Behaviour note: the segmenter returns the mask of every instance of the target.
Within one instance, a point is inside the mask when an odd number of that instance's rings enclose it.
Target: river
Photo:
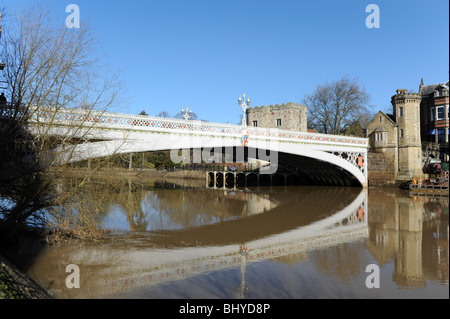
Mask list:
[[[92,180],[93,189],[73,199],[95,212],[100,227],[112,231],[106,238],[95,240],[74,240],[57,244],[43,250],[34,259],[27,272],[56,298],[237,298],[289,299],[318,298],[449,298],[449,246],[448,197],[414,196],[405,191],[336,187],[260,187],[230,190],[210,189],[200,186],[180,185],[140,179],[123,179],[119,182]]]

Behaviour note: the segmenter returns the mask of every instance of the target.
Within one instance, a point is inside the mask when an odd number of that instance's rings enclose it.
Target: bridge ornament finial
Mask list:
[[[181,111],[181,115],[183,116],[186,121],[192,116],[192,108],[188,113],[188,108],[187,105],[185,111],[182,107]]]

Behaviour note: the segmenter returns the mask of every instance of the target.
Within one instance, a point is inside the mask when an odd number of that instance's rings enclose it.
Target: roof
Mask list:
[[[377,119],[379,115],[385,116],[384,117],[389,120],[388,121],[387,124],[391,123],[394,127],[397,127],[398,125],[395,121],[393,116],[389,114],[385,114],[384,112],[380,111],[377,112],[377,113],[369,123],[368,128],[369,126],[376,127],[374,131],[372,132],[383,132],[387,131],[386,127],[384,126],[378,126],[378,128],[376,123],[379,122]],[[383,123],[386,125],[386,122]]]
[[[424,85],[421,90],[420,93],[422,95],[428,95],[434,92],[440,87],[442,87],[446,89],[447,90],[449,90],[449,81],[448,81],[444,83],[440,83],[429,85]]]
[[[392,122],[393,125],[397,126],[397,124],[395,120],[395,117],[391,114],[387,114],[381,111],[380,110],[377,114],[381,113],[383,115]]]
[[[378,127],[373,131],[376,132],[386,132],[387,131],[385,127],[383,126],[379,127]]]
[[[396,120],[393,114],[384,114],[395,124],[396,124]]]

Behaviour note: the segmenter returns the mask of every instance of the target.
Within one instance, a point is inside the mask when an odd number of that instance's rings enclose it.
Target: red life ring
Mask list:
[[[358,211],[358,218],[360,222],[363,218],[364,213],[362,208],[360,207]]]

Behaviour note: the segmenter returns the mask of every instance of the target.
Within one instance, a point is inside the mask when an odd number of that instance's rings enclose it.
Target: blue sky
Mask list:
[[[305,95],[312,93],[318,84],[338,79],[345,75],[358,79],[371,96],[372,111],[390,110],[390,98],[398,88],[417,90],[422,77],[425,84],[445,82],[449,76],[449,0],[415,0],[343,0],[311,1],[289,0],[266,1],[262,0],[221,1],[215,0],[118,1],[90,0],[47,0],[48,4],[63,21],[68,14],[64,9],[71,3],[79,5],[81,23],[89,21],[100,41],[100,54],[106,54],[110,67],[121,67],[125,89],[121,96],[126,100],[117,111],[138,114],[142,109],[152,116],[164,110],[173,115],[181,111],[181,107],[188,106],[202,119],[215,122],[228,122],[236,124],[240,122],[241,110],[237,102],[239,95],[245,93],[250,97],[252,106],[257,106],[293,102],[300,103]],[[378,5],[380,12],[380,29],[366,28],[366,6],[372,3]],[[28,0],[2,0],[0,7],[12,8],[20,3],[27,4]]]

